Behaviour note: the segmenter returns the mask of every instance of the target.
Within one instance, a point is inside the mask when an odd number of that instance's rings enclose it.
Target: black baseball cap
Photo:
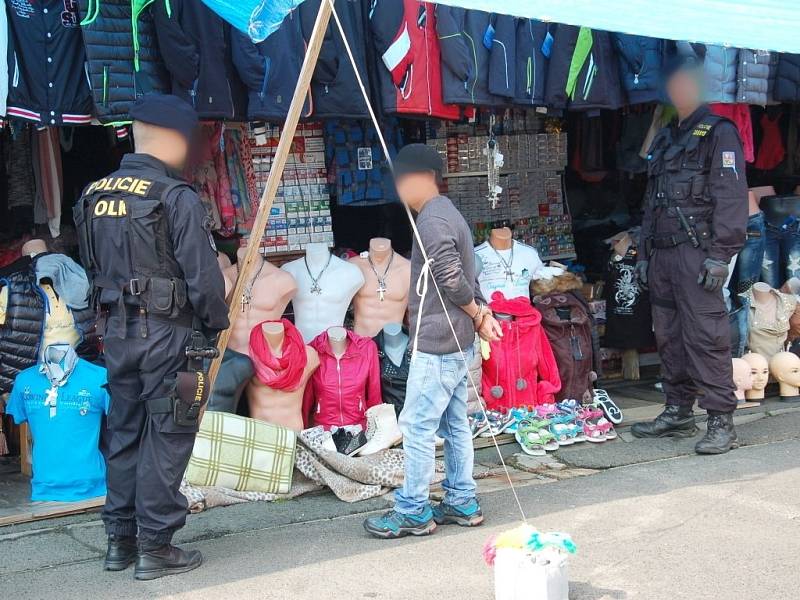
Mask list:
[[[198,122],[197,113],[189,103],[174,95],[160,94],[148,94],[139,98],[131,108],[129,112],[131,119],[149,124],[174,130],[180,133],[190,142],[193,138]]]
[[[436,174],[437,180],[441,179],[443,168],[443,163],[440,155],[434,148],[425,144],[414,143],[404,146],[398,153],[393,162],[394,172],[395,178],[403,175],[417,173],[432,171]]]

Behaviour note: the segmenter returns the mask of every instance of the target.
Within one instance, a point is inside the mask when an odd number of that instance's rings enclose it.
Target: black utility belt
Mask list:
[[[124,314],[116,304],[102,304],[100,309],[110,317],[124,317],[128,321],[138,321],[142,319],[152,320],[183,327],[192,328],[194,316],[190,313],[180,313],[175,317],[150,312],[141,305],[125,302],[125,309]]]
[[[691,241],[691,238],[688,233],[682,231],[674,234],[657,236],[652,238],[652,246],[657,249],[662,249],[675,247]],[[698,231],[697,235],[701,243],[708,239],[710,236],[707,231],[702,232]]]

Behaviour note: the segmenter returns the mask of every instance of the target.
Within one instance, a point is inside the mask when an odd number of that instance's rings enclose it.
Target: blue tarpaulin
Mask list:
[[[250,36],[253,41],[257,43],[265,39],[278,28],[289,11],[301,4],[304,0],[202,0],[206,5],[234,27]]]
[[[800,53],[800,0],[501,0],[440,0],[437,3],[553,22],[590,27],[595,29],[677,40],[684,40],[735,47],[795,53]]]

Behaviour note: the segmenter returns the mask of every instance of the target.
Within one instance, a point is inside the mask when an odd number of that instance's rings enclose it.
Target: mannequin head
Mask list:
[[[759,354],[753,353],[747,353],[741,358],[750,366],[752,378],[752,390],[759,391],[763,394],[763,390],[767,385],[769,378],[769,365],[765,357]]]
[[[388,255],[392,249],[391,240],[380,237],[378,238],[371,238],[369,245],[369,254],[375,257],[382,257]]]
[[[22,256],[30,256],[32,257],[42,253],[46,253],[48,250],[45,241],[40,239],[32,239],[22,245],[21,252]]]
[[[772,357],[769,363],[770,371],[775,379],[782,384],[786,384],[795,388],[800,387],[800,357],[790,352],[779,352]]]
[[[733,380],[736,387],[736,394],[738,399],[743,400],[745,397],[745,392],[753,388],[753,380],[750,365],[742,359],[738,358],[732,358],[733,374]]]

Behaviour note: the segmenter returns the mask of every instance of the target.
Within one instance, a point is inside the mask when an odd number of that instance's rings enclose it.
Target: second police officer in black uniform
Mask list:
[[[107,456],[107,494],[103,517],[109,538],[105,569],[122,570],[135,561],[135,578],[150,579],[194,569],[203,562],[199,550],[185,551],[170,544],[174,533],[184,525],[188,504],[178,490],[198,429],[198,407],[181,404],[175,390],[177,374],[187,368],[187,351],[198,328],[211,336],[228,327],[223,278],[219,269],[208,217],[196,192],[180,177],[198,121],[192,106],[172,95],[152,95],[141,98],[130,110],[136,152],[123,157],[119,170],[88,186],[75,209],[82,261],[93,283],[97,302],[106,316],[104,347],[111,399]]]
[[[653,422],[633,425],[632,432],[637,437],[693,436],[697,431],[693,411],[695,399],[708,413],[707,433],[696,445],[696,452],[703,454],[724,453],[738,445],[732,418],[737,402],[734,392],[730,346],[730,328],[723,292],[729,272],[729,263],[744,245],[748,213],[747,190],[743,149],[735,123],[713,114],[702,102],[702,64],[694,57],[674,59],[668,72],[667,92],[678,113],[678,123],[662,129],[655,138],[649,152],[648,185],[640,248],[644,254],[636,268],[640,281],[649,286],[655,334],[662,362],[666,408]]]

